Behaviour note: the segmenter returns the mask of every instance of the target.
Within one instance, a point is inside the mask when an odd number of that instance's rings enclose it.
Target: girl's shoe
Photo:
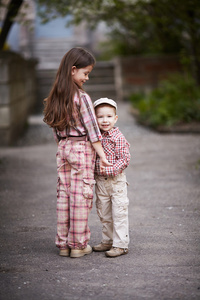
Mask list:
[[[101,252],[106,251],[111,249],[112,245],[113,244],[107,244],[101,243],[97,245],[92,247],[93,251],[97,252]]]
[[[67,249],[60,249],[59,255],[62,256],[69,257],[70,253],[70,249],[69,248]]]
[[[75,258],[81,257],[85,255],[90,254],[92,251],[92,249],[90,245],[87,245],[87,247],[83,249],[71,249],[71,252],[70,257]]]
[[[109,257],[115,257],[127,254],[128,252],[128,248],[122,248],[116,247],[112,247],[111,250],[110,250],[106,252],[105,253],[106,256]]]

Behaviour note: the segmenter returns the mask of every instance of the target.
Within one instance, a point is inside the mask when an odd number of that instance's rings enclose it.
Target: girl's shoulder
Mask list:
[[[75,93],[74,97],[74,101],[79,103],[81,99],[81,98],[85,96],[86,97],[87,95],[84,91],[80,90],[79,90]]]
[[[85,96],[85,97],[90,99],[90,96],[83,90],[79,90],[79,93],[80,97]]]
[[[80,102],[78,101],[85,102],[92,102],[90,97],[85,91],[81,90],[79,90],[79,94],[76,94],[75,99],[75,101],[77,101]]]
[[[80,89],[79,90],[79,94],[82,95],[87,95],[87,94],[84,90]]]

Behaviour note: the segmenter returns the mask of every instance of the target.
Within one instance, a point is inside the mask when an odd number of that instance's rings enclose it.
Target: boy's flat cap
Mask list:
[[[106,98],[101,98],[97,100],[96,100],[93,105],[94,105],[94,108],[101,104],[108,104],[116,108],[117,110],[117,104],[114,100]]]

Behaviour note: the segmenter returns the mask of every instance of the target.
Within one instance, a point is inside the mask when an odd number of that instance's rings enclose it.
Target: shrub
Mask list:
[[[195,121],[200,122],[200,87],[197,86],[194,80],[191,76],[187,75],[177,74],[172,74],[168,79],[161,82],[156,90],[155,88],[151,93],[147,95],[139,94],[135,94],[130,97],[133,106],[139,110],[139,121],[153,127],[157,127],[161,125],[170,126],[179,124],[184,123],[189,123]]]

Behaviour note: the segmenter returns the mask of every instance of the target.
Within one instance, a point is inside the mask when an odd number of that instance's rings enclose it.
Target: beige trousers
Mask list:
[[[127,196],[127,185],[126,176],[124,172],[114,177],[107,177],[95,175],[96,185],[95,184],[96,199],[96,203],[97,213],[103,226],[102,231],[102,243],[111,244],[113,247],[128,248],[129,240],[128,208],[129,200]]]

